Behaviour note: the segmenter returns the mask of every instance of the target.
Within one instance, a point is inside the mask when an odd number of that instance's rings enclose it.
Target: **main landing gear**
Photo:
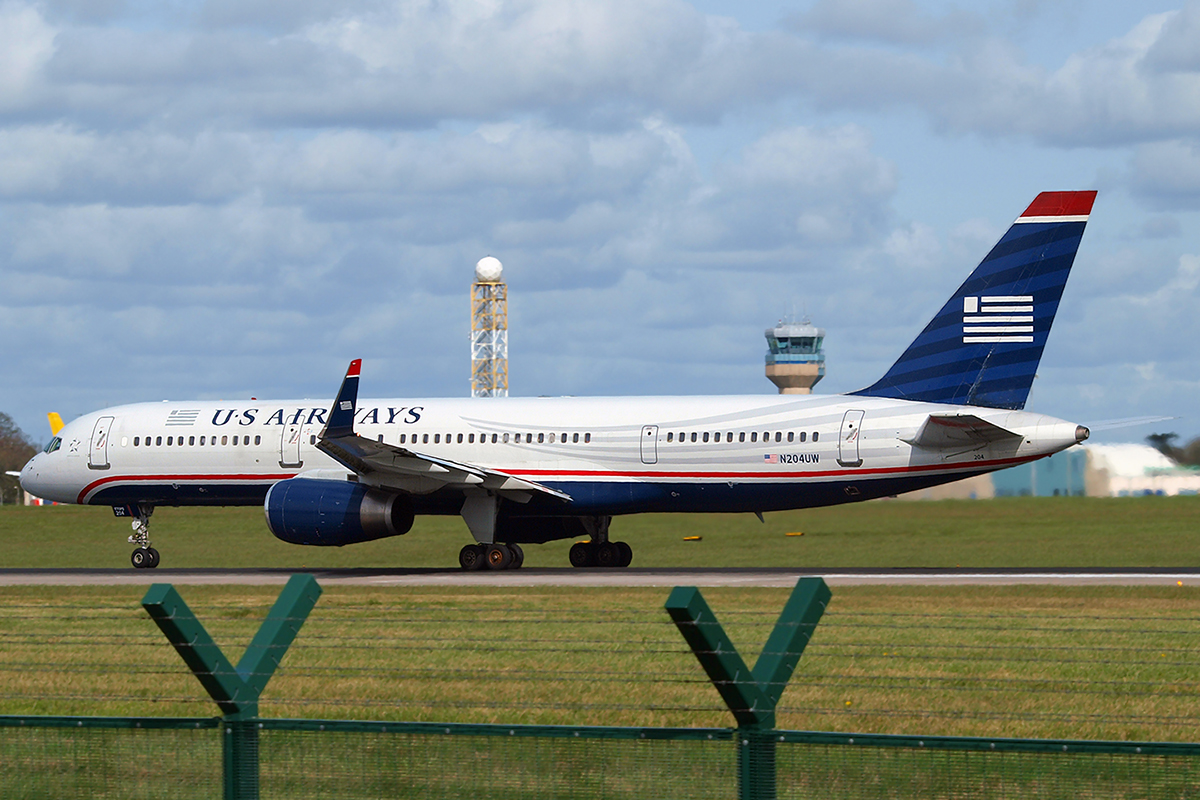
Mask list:
[[[570,548],[569,559],[572,566],[578,568],[594,567],[611,568],[624,568],[631,564],[633,555],[632,549],[627,543],[610,541],[609,536],[610,516],[586,518],[581,519],[584,529],[591,540],[577,542]]]
[[[151,569],[157,567],[160,562],[160,553],[150,545],[149,534],[149,518],[153,512],[153,506],[138,506],[133,509],[135,516],[132,526],[134,533],[128,537],[128,542],[139,546],[131,553],[131,563],[134,568],[145,569]]]
[[[506,544],[498,543],[490,544],[470,544],[463,547],[459,555],[460,566],[465,570],[478,570],[486,568],[494,570],[515,569],[522,567],[524,559],[524,554],[521,548],[515,543]]]
[[[569,551],[569,559],[572,566],[577,568],[594,567],[617,568],[627,567],[631,564],[633,555],[631,546],[624,542],[594,541],[576,542]]]

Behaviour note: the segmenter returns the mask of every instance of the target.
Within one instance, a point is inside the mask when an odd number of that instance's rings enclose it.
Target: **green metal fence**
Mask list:
[[[831,597],[820,578],[799,581],[752,668],[745,663],[696,588],[677,587],[665,608],[736,721],[737,728],[686,728],[468,724],[259,718],[258,700],[322,592],[310,575],[292,577],[235,667],[171,586],[155,585],[142,604],[224,715],[218,718],[0,716],[0,797],[234,798],[513,798],[853,798],[1200,798],[1200,744],[877,735],[775,730],[775,707]]]
[[[730,798],[739,795],[739,753],[749,746],[735,729],[524,726],[263,719],[255,722],[259,735],[259,798],[473,798]],[[1185,798],[1200,797],[1200,745],[865,735],[772,731],[776,747],[775,782],[741,788],[754,796],[821,800],[825,798]],[[220,719],[29,717],[0,717],[0,796],[7,798],[217,798],[228,784],[222,773],[223,738],[232,735]]]

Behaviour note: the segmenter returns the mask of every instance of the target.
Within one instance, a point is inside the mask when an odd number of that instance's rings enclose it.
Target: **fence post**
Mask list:
[[[259,800],[258,724],[258,699],[322,592],[313,575],[295,574],[290,578],[235,669],[171,584],[153,584],[142,599],[143,606],[220,709],[223,717],[224,797],[228,800]]]
[[[737,722],[739,755],[739,800],[774,800],[776,793],[775,735],[774,730],[776,705],[831,597],[831,592],[821,577],[800,578],[784,607],[753,669],[747,666],[696,587],[675,587],[664,606]]]

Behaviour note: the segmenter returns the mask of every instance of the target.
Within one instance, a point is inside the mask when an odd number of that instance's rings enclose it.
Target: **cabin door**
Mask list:
[[[300,453],[302,437],[302,427],[298,422],[284,425],[281,431],[280,467],[299,467],[303,464]]]
[[[641,438],[641,459],[643,464],[657,464],[657,448],[658,426],[654,425],[648,425],[642,427]]]
[[[860,456],[860,432],[864,414],[864,410],[848,410],[844,415],[840,430],[838,463],[843,466],[854,467],[861,466],[863,462]]]
[[[107,456],[107,449],[111,430],[115,417],[107,416],[97,420],[93,432],[89,454],[89,467],[93,469],[108,469],[110,465]]]

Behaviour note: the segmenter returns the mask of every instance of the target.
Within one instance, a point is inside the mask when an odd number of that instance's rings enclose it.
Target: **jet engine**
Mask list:
[[[293,544],[339,546],[405,534],[411,529],[414,521],[414,508],[410,497],[363,486],[354,482],[297,477],[278,482],[271,487],[263,504],[268,527],[277,538]]]

